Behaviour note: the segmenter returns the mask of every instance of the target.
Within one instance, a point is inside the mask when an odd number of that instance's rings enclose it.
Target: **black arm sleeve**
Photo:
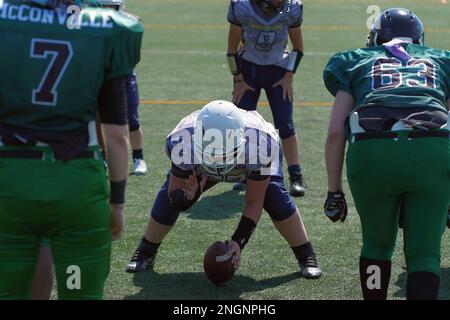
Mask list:
[[[126,85],[126,81],[127,77],[119,77],[104,82],[98,96],[98,108],[101,122],[105,124],[122,125],[128,124],[127,102]]]

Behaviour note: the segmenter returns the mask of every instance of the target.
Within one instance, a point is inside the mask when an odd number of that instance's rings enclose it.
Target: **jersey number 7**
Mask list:
[[[51,106],[57,106],[58,96],[57,88],[73,56],[73,52],[71,43],[66,41],[61,41],[46,39],[33,38],[31,44],[31,49],[30,54],[31,58],[42,59],[47,59],[51,56],[51,59],[38,87],[32,91],[32,104],[36,105]]]

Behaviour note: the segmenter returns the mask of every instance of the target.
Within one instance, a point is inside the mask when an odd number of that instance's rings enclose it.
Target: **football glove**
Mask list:
[[[347,205],[345,198],[345,194],[341,191],[336,192],[328,192],[328,195],[324,205],[324,213],[331,221],[335,222],[339,221],[344,222],[346,218],[348,210]]]

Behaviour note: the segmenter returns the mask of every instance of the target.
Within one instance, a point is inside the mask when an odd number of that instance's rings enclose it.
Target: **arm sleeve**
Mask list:
[[[349,67],[349,59],[348,61],[343,53],[339,53],[331,58],[325,69],[323,73],[323,79],[326,87],[330,93],[334,96],[340,91],[342,90],[354,96],[351,84],[351,80],[348,71]]]
[[[122,76],[111,80],[106,80],[103,84],[100,90],[98,98],[98,108],[101,122],[107,124],[121,125],[125,125],[128,123],[127,106],[126,77]]]
[[[240,22],[236,13],[236,9],[237,5],[235,0],[231,0],[229,5],[227,19],[229,23],[239,26],[242,26],[241,20]]]
[[[303,21],[304,4],[300,1],[293,1],[291,7],[289,23],[289,28],[294,28],[302,26]]]
[[[117,27],[116,33],[112,39],[110,65],[106,73],[107,79],[112,79],[123,76],[132,74],[135,67],[140,60],[142,38],[144,29],[142,25],[138,20],[124,17],[122,22],[121,20],[121,26]]]

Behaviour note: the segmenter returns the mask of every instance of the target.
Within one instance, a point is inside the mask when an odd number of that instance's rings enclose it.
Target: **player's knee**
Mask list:
[[[365,240],[367,241],[363,241],[363,244],[361,252],[361,256],[371,259],[378,260],[383,260],[387,261],[391,260],[394,252],[395,244],[389,241],[377,240],[373,241],[369,241]]]
[[[274,183],[269,183],[266,193],[264,204],[264,208],[270,216],[272,220],[277,221],[282,221],[292,216],[296,211],[296,206],[292,199],[285,188],[278,185]]]
[[[136,117],[130,117],[129,122],[129,130],[130,132],[134,132],[140,129],[140,123],[138,118]]]
[[[175,224],[177,220],[180,212],[173,208],[169,205],[166,210],[161,210],[157,208],[153,207],[151,211],[151,216],[154,220],[163,225],[170,226],[174,225]]]
[[[278,128],[280,138],[282,139],[286,139],[291,137],[295,135],[296,133],[294,124],[292,120],[291,121],[283,122],[277,125],[277,130]]]
[[[168,182],[162,187],[157,196],[150,214],[153,219],[162,225],[171,226],[175,224],[178,218],[180,212],[171,205],[169,200],[167,188],[168,188]]]

